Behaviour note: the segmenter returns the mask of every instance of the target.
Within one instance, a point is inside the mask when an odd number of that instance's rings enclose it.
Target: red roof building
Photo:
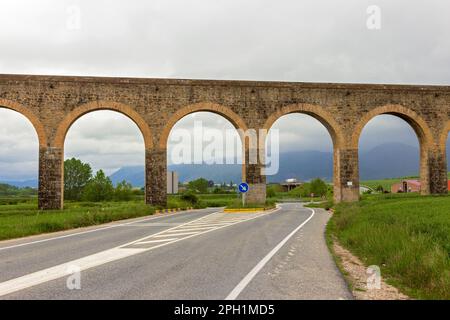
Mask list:
[[[401,192],[401,193],[410,192],[420,192],[421,184],[419,180],[402,180],[401,182],[393,184],[391,187],[391,191],[392,193],[396,193]],[[450,180],[448,180],[448,189],[450,192]]]
[[[419,180],[403,180],[400,182],[392,185],[391,188],[391,192],[394,193],[399,193],[420,192],[421,186],[421,184]]]

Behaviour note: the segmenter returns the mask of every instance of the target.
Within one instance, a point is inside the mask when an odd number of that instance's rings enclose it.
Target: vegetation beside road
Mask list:
[[[249,209],[247,208],[256,209],[263,209],[265,210],[275,208],[276,202],[274,199],[267,199],[265,204],[259,204],[249,203],[243,204],[241,199],[237,199],[239,200],[235,200],[227,205],[226,209]]]
[[[22,202],[17,203],[0,205],[0,240],[4,240],[9,239],[33,235],[101,224],[124,219],[135,218],[154,214],[156,209],[160,209],[145,204],[143,194],[127,201],[105,201],[99,202],[65,201],[64,210],[57,210],[43,211],[37,209],[37,200],[32,198],[24,198]],[[224,194],[226,195],[208,195],[197,195],[199,201],[194,204],[187,200],[183,200],[181,195],[168,196],[167,208],[171,209],[175,208],[179,208],[183,210],[191,207],[198,208],[204,208],[208,206],[225,206],[236,198],[236,195]],[[9,203],[6,197],[4,203]]]
[[[417,176],[405,176],[407,177],[390,178],[382,179],[370,180],[366,180],[360,181],[360,185],[362,186],[366,186],[372,188],[373,190],[377,190],[377,189],[381,192],[380,187],[382,187],[382,190],[390,192],[391,188],[392,185],[401,182],[402,180],[409,179],[421,179]],[[448,177],[450,180],[450,172],[448,172]]]
[[[82,227],[101,224],[113,221],[150,215],[155,212],[155,208],[148,206],[142,201],[110,202],[66,202],[64,210],[56,210],[46,211],[38,210],[36,200],[29,200],[28,202],[12,205],[4,205],[0,206],[0,240],[15,238]]]
[[[330,241],[335,237],[344,246],[357,256],[367,265],[378,265],[381,269],[382,276],[389,282],[411,297],[422,299],[450,299],[450,196],[423,196],[412,194],[391,194],[365,195],[359,203],[342,203],[334,206],[335,212],[327,227],[327,233]]]

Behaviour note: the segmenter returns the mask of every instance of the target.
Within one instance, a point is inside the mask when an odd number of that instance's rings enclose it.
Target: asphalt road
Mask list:
[[[0,242],[0,299],[329,299],[352,299],[351,295],[332,259],[325,244],[324,231],[329,215],[325,210],[303,208],[301,204],[281,204],[280,209],[267,213],[224,213],[217,209],[207,209],[132,220],[91,228],[4,242]]]

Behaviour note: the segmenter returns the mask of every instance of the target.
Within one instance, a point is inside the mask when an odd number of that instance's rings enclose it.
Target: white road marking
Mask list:
[[[207,229],[214,228],[214,226],[204,226],[202,227],[186,228],[178,229],[178,231],[183,231],[181,232],[190,231],[199,231]]]
[[[126,226],[144,221],[154,220],[176,215],[183,214],[187,214],[189,211],[182,211],[176,213],[141,219],[125,223],[117,224],[85,231],[74,233],[66,235],[53,237],[40,240],[33,241],[4,247],[0,247],[0,251],[30,245],[61,239],[90,233],[94,232],[101,231],[117,227]]]
[[[182,224],[183,223],[138,223],[134,224],[126,225],[128,227],[153,227],[170,226],[178,226]]]
[[[207,226],[216,226],[225,225],[229,223],[194,223],[196,224],[192,224],[192,226],[200,227]]]
[[[56,279],[67,276],[67,268],[72,265],[76,265],[82,271],[124,258],[137,254],[155,249],[200,235],[201,235],[242,222],[242,221],[231,223],[214,228],[188,235],[186,237],[176,238],[172,241],[165,241],[158,245],[147,248],[129,248],[129,246],[142,244],[151,239],[168,231],[208,218],[218,214],[218,211],[205,216],[183,224],[137,240],[125,244],[117,247],[62,264],[35,272],[27,275],[0,283],[0,296],[2,296]],[[280,210],[280,208],[265,213],[250,217],[246,221],[252,220],[276,212]]]
[[[94,254],[75,260],[52,267],[0,283],[0,296],[12,293],[24,289],[40,284],[66,276],[68,266],[75,265],[80,268],[79,270],[81,271],[110,262],[117,260],[139,253],[146,251],[171,243],[167,241],[159,245],[150,248],[122,248],[134,242],[134,241],[127,244]],[[218,212],[216,212],[192,221],[197,221],[209,216],[216,214]],[[173,229],[178,227],[174,227],[167,230]],[[157,234],[164,232],[163,230]]]
[[[164,242],[177,240],[179,238],[171,238],[167,239],[163,239],[153,240],[140,242],[139,244],[143,244],[158,243]]]
[[[70,266],[74,265],[78,267],[82,270],[85,270],[97,266],[133,255],[146,250],[144,249],[122,249],[114,248],[109,250],[108,250],[79,259],[36,272],[14,279],[1,283],[0,284],[0,296],[12,293],[24,289],[69,275],[68,271]]]
[[[279,243],[248,273],[238,284],[228,295],[224,300],[235,300],[239,295],[247,286],[251,281],[258,273],[267,263],[283,246],[283,245],[315,215],[314,209],[306,208],[312,211],[312,214],[294,230],[289,234]]]
[[[188,235],[199,233],[198,231],[188,232],[178,232],[178,230],[175,231],[171,233],[167,233],[155,236],[154,237],[154,238],[169,237],[175,237],[179,236]]]

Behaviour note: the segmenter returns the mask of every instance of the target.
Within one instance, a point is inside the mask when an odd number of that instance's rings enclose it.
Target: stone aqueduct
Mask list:
[[[27,117],[37,131],[39,142],[39,208],[44,209],[60,209],[63,205],[63,162],[65,137],[71,125],[81,116],[94,110],[114,110],[126,115],[136,123],[144,136],[146,164],[146,203],[164,205],[166,201],[166,148],[168,136],[173,125],[184,116],[197,111],[209,111],[223,116],[239,129],[269,129],[278,118],[289,113],[305,113],[319,120],[328,130],[332,138],[334,149],[334,196],[336,201],[353,201],[359,199],[358,142],[362,130],[367,122],[377,115],[384,114],[396,115],[409,123],[417,134],[420,144],[420,172],[423,194],[441,194],[447,192],[446,140],[450,127],[450,87],[431,86],[340,84],[237,81],[183,80],[159,79],[81,77],[19,75],[0,75],[0,106],[14,110]],[[260,202],[265,200],[265,188],[266,178],[261,172],[261,164],[243,164],[243,177],[250,185],[248,202]],[[249,144],[244,142],[247,158]]]

